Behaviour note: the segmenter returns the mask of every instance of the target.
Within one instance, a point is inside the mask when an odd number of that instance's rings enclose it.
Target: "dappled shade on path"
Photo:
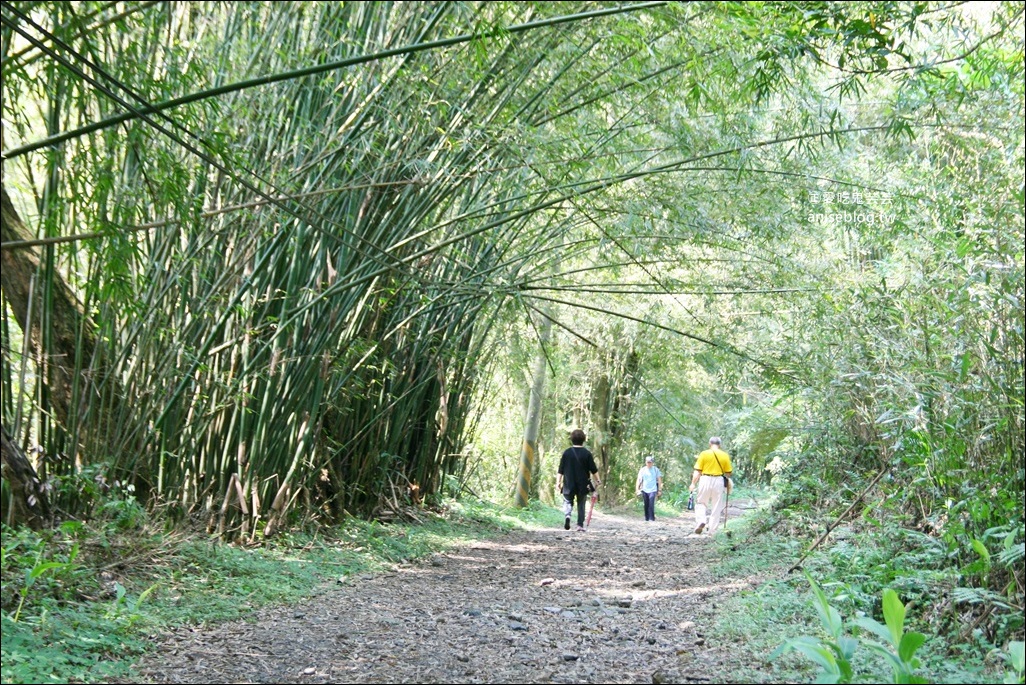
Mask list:
[[[729,682],[732,646],[707,642],[703,629],[715,616],[717,598],[747,586],[750,581],[721,578],[713,569],[722,549],[709,536],[694,536],[692,514],[654,521],[597,513],[588,532],[552,530],[519,531],[488,540],[477,540],[387,572],[350,577],[305,604],[258,612],[252,619],[206,629],[182,628],[167,636],[159,650],[138,665],[138,681],[169,683],[248,682],[481,682],[586,682],[605,683],[676,682]]]

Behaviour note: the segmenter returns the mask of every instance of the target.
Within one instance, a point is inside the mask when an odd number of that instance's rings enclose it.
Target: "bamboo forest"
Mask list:
[[[1024,518],[1024,302],[1026,298],[1026,77],[1022,2],[219,1],[2,1],[2,206],[0,344],[2,443],[2,683],[439,682],[952,682],[1024,683]]]

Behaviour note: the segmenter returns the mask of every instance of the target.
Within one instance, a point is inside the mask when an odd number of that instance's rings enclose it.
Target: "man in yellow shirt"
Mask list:
[[[732,469],[729,455],[720,448],[721,442],[720,437],[712,437],[709,441],[710,448],[699,455],[694,466],[693,476],[689,491],[693,492],[697,489],[697,495],[695,501],[696,523],[695,534],[700,534],[707,529],[710,534],[714,533],[719,524],[719,519],[725,505],[725,495],[732,487],[731,477]]]

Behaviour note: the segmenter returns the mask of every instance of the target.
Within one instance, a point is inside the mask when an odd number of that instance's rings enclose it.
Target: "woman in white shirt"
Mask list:
[[[644,497],[645,521],[655,521],[655,503],[662,490],[662,475],[659,469],[654,465],[654,457],[647,456],[645,465],[639,471],[636,483],[636,493]]]

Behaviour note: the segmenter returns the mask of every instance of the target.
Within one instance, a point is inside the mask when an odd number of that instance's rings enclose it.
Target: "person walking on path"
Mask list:
[[[662,491],[662,472],[654,465],[654,457],[648,456],[645,461],[645,465],[639,471],[636,482],[636,494],[642,495],[644,500],[645,521],[655,521],[655,504]]]
[[[705,529],[711,534],[716,531],[725,503],[724,496],[732,490],[732,467],[729,455],[720,448],[721,442],[720,437],[712,437],[709,441],[710,448],[699,455],[695,464],[689,491],[693,492],[697,489],[695,503],[696,523],[695,534],[701,534]]]
[[[563,451],[557,473],[557,489],[563,494],[564,529],[569,531],[574,499],[577,499],[577,531],[585,531],[585,509],[591,475],[596,474],[598,470],[591,452],[583,447],[586,437],[583,430],[575,429],[570,434],[571,447]],[[596,476],[595,483],[596,487],[601,484]]]

